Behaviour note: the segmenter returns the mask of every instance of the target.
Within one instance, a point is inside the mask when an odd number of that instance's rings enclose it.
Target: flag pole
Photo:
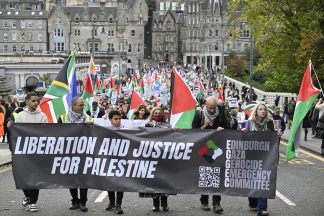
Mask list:
[[[309,62],[313,70],[317,81],[319,85],[320,89],[321,92],[323,97],[324,97],[323,89],[322,88],[319,80],[316,72],[314,67],[311,62],[311,60],[309,60]]]

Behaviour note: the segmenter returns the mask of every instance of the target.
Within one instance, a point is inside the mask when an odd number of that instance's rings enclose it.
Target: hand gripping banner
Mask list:
[[[269,198],[275,198],[278,157],[279,140],[274,132],[242,132],[227,130],[220,132],[213,130],[180,130],[149,128],[142,130],[115,130],[93,125],[73,124],[32,124],[16,123],[11,128],[11,146],[13,157],[13,173],[17,189],[50,188],[74,188],[78,187],[117,191],[155,193],[186,194],[212,194],[217,193],[236,196],[243,196]]]

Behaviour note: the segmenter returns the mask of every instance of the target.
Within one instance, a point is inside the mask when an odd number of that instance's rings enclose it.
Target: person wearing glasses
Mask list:
[[[152,110],[148,119],[149,123],[146,123],[145,127],[160,128],[171,128],[171,127],[166,121],[166,119],[162,108],[160,107],[154,107]],[[160,211],[160,207],[161,205],[163,212],[169,211],[169,209],[167,199],[169,194],[155,193],[140,193],[139,196],[142,197],[149,197],[153,198],[153,212],[157,212]]]
[[[209,96],[206,100],[205,106],[201,110],[197,110],[194,119],[193,118],[192,128],[209,129],[216,129],[216,131],[221,131],[225,129],[223,128],[230,128],[229,123],[226,116],[224,106],[222,106],[218,105],[217,101],[214,96]],[[220,203],[221,199],[221,195],[213,195],[212,197],[213,211],[218,214],[220,214],[224,211]],[[208,204],[209,196],[207,195],[201,195],[200,202],[201,200],[201,209],[204,211],[210,211],[210,208]]]
[[[65,114],[61,116],[58,120],[58,123],[78,123],[93,124],[93,120],[89,115],[88,116],[84,110],[84,106],[85,106],[83,99],[80,97],[76,97],[72,99],[72,106],[70,110]],[[76,188],[70,188],[70,193],[72,197],[72,206],[68,209],[73,210],[79,209],[83,212],[87,212],[88,208],[86,207],[87,197],[88,188],[81,188],[79,189],[80,193],[80,198],[78,198],[78,189]]]

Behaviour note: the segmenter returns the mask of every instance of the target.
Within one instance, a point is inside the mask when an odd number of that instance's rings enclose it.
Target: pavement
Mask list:
[[[313,153],[320,155],[321,153],[321,144],[322,140],[320,139],[316,139],[312,138],[311,131],[311,129],[309,129],[308,138],[307,136],[307,141],[304,140],[304,134],[302,134],[301,147],[301,148],[312,152]],[[0,166],[10,164],[12,160],[11,156],[11,152],[10,152],[8,143],[1,143],[0,141]],[[282,136],[282,140],[287,141],[290,133],[290,130],[286,129],[283,135]]]

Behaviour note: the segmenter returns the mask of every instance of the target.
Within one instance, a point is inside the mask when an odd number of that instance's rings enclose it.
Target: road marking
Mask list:
[[[108,194],[108,192],[107,191],[103,191],[103,193],[102,191],[94,202],[97,203],[102,202]]]
[[[291,206],[296,206],[296,204],[291,201],[277,190],[276,191],[276,196],[277,196],[284,202],[288,205]]]
[[[309,156],[313,158],[322,161],[320,162],[324,162],[324,158],[321,157],[311,153],[302,149],[299,149],[299,153],[300,152]],[[280,143],[286,146],[289,145],[285,142],[281,141]]]

